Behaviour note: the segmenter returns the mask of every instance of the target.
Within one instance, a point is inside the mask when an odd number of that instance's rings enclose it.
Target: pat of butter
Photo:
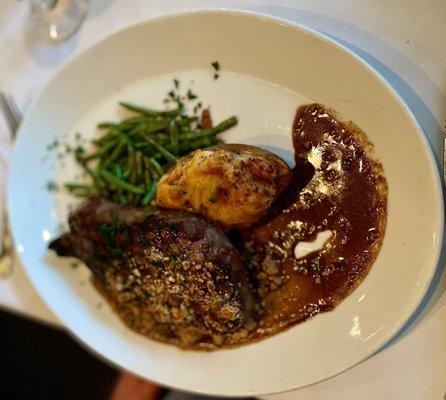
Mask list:
[[[316,170],[320,169],[322,162],[322,152],[320,148],[318,147],[312,147],[307,156],[308,161],[313,165]]]
[[[304,257],[313,252],[320,250],[322,250],[325,244],[332,235],[332,233],[329,229],[318,233],[315,240],[311,242],[300,242],[296,245],[294,250],[294,254],[297,259]]]

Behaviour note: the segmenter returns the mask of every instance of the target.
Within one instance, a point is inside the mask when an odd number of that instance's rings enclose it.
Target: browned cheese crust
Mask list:
[[[269,152],[252,146],[233,144],[225,144],[196,151],[181,159],[176,166],[161,179],[157,189],[156,201],[159,206],[171,209],[185,210],[198,213],[209,220],[219,222],[224,228],[236,228],[247,227],[260,220],[267,212],[273,202],[288,185],[291,178],[291,172],[284,160]]]

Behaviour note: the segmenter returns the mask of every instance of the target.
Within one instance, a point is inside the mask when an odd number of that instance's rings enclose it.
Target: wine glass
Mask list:
[[[48,40],[52,42],[59,42],[68,38],[75,33],[82,23],[87,13],[88,7],[88,0],[29,0],[31,8],[31,17],[38,31],[42,35]]]

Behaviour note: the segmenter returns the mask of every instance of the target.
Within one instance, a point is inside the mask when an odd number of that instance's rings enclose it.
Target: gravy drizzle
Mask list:
[[[251,332],[246,341],[259,339],[271,335],[305,320],[321,312],[332,310],[364,279],[379,252],[385,234],[387,211],[387,186],[380,163],[371,158],[372,145],[361,130],[352,123],[341,122],[332,111],[319,104],[300,106],[295,117],[292,134],[296,163],[293,173],[293,182],[275,206],[271,217],[243,232],[244,249],[248,265],[260,298],[263,315],[256,329]],[[297,243],[314,241],[318,234],[326,238],[321,249],[299,257],[295,252]]]

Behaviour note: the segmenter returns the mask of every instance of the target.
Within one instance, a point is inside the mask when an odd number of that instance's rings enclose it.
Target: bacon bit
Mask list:
[[[201,121],[202,129],[209,129],[213,127],[213,123],[209,109],[204,109],[202,110]]]

